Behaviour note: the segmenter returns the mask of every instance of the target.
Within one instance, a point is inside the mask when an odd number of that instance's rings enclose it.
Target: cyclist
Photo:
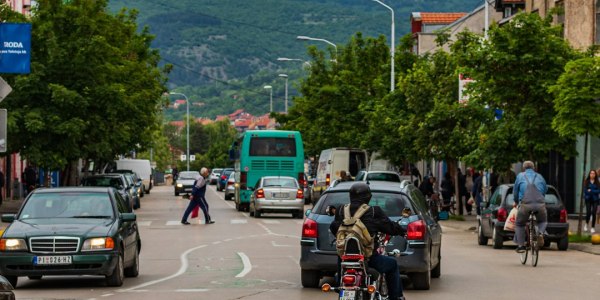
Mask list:
[[[515,227],[515,239],[518,246],[516,250],[518,253],[522,253],[526,250],[525,246],[525,225],[528,220],[530,212],[535,211],[538,225],[538,244],[544,245],[543,236],[547,223],[547,216],[545,204],[545,195],[547,191],[547,187],[546,182],[542,175],[538,173],[534,170],[535,164],[531,161],[525,161],[523,164],[524,171],[517,175],[513,188],[514,202],[514,206],[518,206],[518,210]]]
[[[379,272],[385,274],[388,287],[389,300],[404,300],[402,286],[397,262],[395,258],[379,254],[374,250],[372,256],[368,260],[368,266],[375,269]],[[391,221],[379,206],[371,206],[369,210],[360,219],[366,227],[372,237],[377,236],[377,232],[381,232],[392,235],[405,235],[405,231],[398,223]],[[361,182],[357,182],[351,186],[349,191],[350,197],[350,211],[352,216],[362,204],[368,204],[371,199],[371,192],[368,184]],[[335,237],[338,230],[344,219],[343,212],[343,206],[335,209],[335,218],[329,228]],[[377,242],[376,238],[373,250],[378,248]]]

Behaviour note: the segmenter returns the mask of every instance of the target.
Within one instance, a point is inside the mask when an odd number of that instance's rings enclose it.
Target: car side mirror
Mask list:
[[[2,214],[1,219],[2,222],[7,223],[11,223],[15,220],[16,216],[15,214]]]
[[[326,214],[329,216],[335,216],[336,212],[336,208],[333,206],[327,206],[326,210]]]
[[[311,209],[307,209],[305,213],[305,217],[306,215],[308,217],[312,211]]]

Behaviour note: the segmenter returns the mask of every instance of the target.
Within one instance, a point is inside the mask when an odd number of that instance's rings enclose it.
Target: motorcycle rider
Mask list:
[[[388,290],[389,299],[394,299],[405,300],[397,262],[395,258],[379,254],[374,250],[372,255],[368,260],[368,266],[375,269],[379,272],[385,274]],[[398,223],[391,221],[379,206],[371,206],[369,210],[360,219],[366,227],[372,237],[374,237],[380,232],[391,235],[404,235],[405,231]],[[368,184],[361,182],[356,182],[350,189],[350,211],[352,216],[362,204],[368,204],[372,195]],[[330,231],[336,236],[339,228],[343,221],[343,205],[335,209],[335,218],[330,227]],[[374,249],[378,249],[378,241],[374,238]]]

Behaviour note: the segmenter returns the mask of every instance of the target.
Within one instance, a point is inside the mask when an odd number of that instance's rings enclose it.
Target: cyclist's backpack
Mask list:
[[[534,183],[537,175],[537,173],[534,177],[532,181],[529,181],[526,175],[524,174],[523,174],[527,183],[523,196],[522,201],[523,204],[544,204],[545,202],[545,198],[543,194],[538,190]]]
[[[348,204],[344,206],[343,215],[343,221],[338,230],[336,237],[336,247],[338,255],[342,256],[346,254],[346,246],[349,239],[354,238],[359,241],[359,247],[363,255],[367,258],[371,256],[374,248],[374,241],[363,222],[359,219],[371,208],[368,205],[364,204],[358,208],[354,215],[351,215],[350,210],[350,205]]]

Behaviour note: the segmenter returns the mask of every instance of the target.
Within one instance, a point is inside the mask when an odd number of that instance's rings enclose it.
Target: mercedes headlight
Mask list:
[[[110,237],[102,237],[100,238],[92,238],[85,240],[82,247],[82,251],[91,251],[106,250],[110,250],[114,249],[115,243],[114,245],[114,240]]]
[[[24,239],[1,239],[0,242],[0,251],[26,251],[27,247],[26,243]]]
[[[180,188],[184,187],[183,186],[183,184],[179,183],[177,183],[177,187]]]

